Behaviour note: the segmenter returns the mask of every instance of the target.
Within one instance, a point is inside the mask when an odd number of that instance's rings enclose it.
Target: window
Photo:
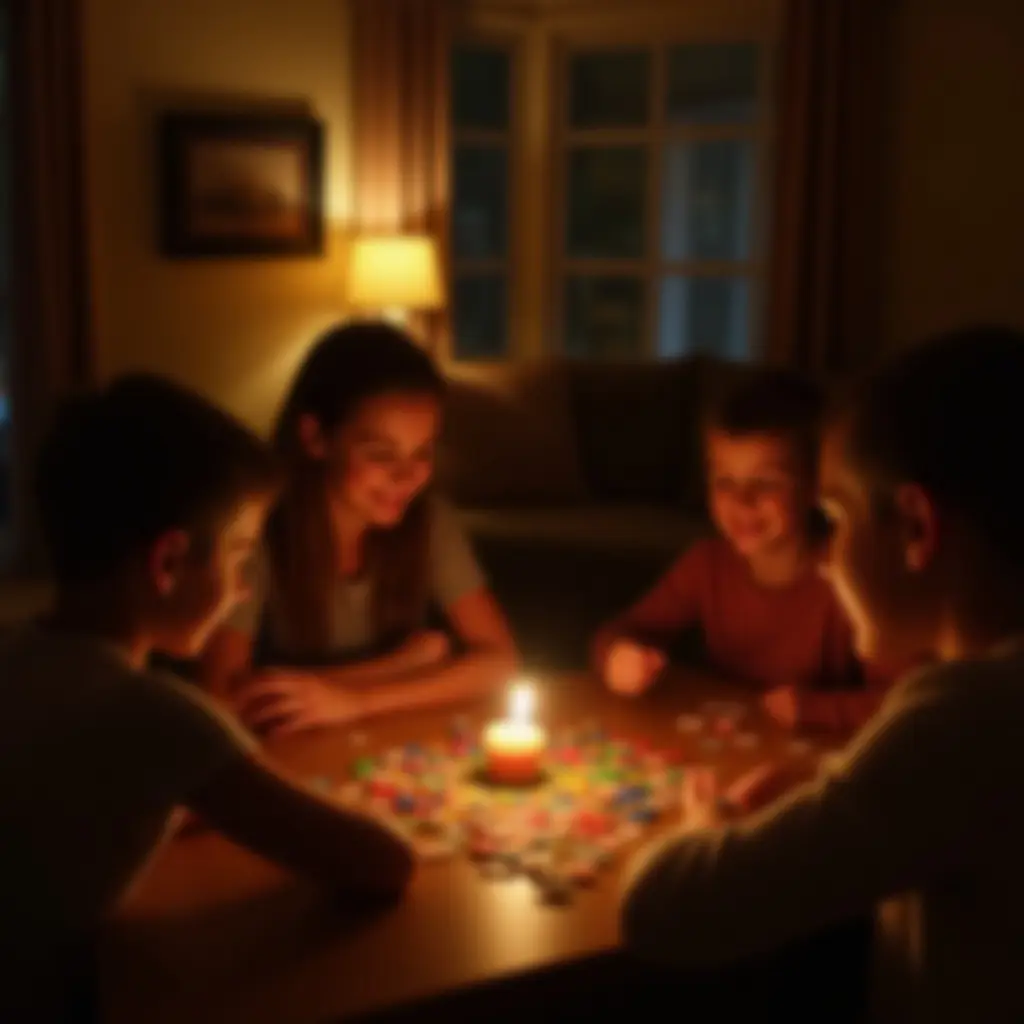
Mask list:
[[[556,354],[577,358],[660,359],[704,352],[741,360],[756,352],[762,273],[762,209],[767,160],[769,45],[776,31],[769,15],[747,24],[710,3],[684,11],[662,6],[659,25],[625,25],[621,7],[598,28],[566,12],[547,24],[535,18],[519,31],[509,18],[490,29],[508,43],[460,42],[452,56],[453,149],[452,256],[453,358],[478,361]]]
[[[756,287],[754,227],[760,124],[760,49],[754,44],[713,43],[668,46],[660,48],[569,50],[563,63],[563,104],[556,127],[562,218],[555,247],[555,294],[561,305],[557,331],[566,355],[581,357],[672,357],[702,351],[739,359],[750,354],[752,296]]]
[[[451,229],[452,265],[453,356],[466,360],[486,360],[505,357],[509,349],[509,318],[511,290],[510,231],[511,111],[511,50],[497,46],[458,46],[452,56],[452,119],[453,129]]]

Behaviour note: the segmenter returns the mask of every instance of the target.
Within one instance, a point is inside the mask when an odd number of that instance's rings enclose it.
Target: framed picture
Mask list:
[[[323,128],[319,122],[309,117],[170,113],[161,118],[159,135],[160,155],[160,241],[163,254],[173,257],[196,257],[274,255],[312,255],[323,251]]]

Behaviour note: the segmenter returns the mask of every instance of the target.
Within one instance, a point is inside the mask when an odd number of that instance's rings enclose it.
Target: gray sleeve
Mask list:
[[[205,784],[222,769],[243,758],[247,758],[258,749],[259,743],[241,724],[195,687],[168,673],[146,672],[133,683],[131,704],[125,724],[132,729],[138,744],[137,768],[147,774],[146,783],[154,792],[162,791],[166,798],[182,803],[196,788]]]
[[[249,569],[248,579],[250,590],[250,597],[238,607],[226,622],[228,627],[239,631],[254,639],[257,635],[268,598],[270,581],[269,554],[264,544],[254,552]]]
[[[979,758],[979,734],[999,737],[1000,729],[977,714],[966,685],[967,700],[908,684],[826,775],[734,828],[678,834],[643,852],[632,867],[621,914],[624,943],[646,957],[692,967],[705,967],[765,951],[861,911],[890,896],[924,884],[966,860],[1002,815],[997,798],[1005,786],[995,758]]]
[[[442,608],[447,608],[466,595],[487,586],[487,582],[466,534],[453,507],[442,499],[435,499],[432,506],[430,553],[432,596]]]

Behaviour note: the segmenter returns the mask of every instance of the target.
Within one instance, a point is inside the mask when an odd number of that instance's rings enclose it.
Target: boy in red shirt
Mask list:
[[[705,438],[709,507],[719,536],[695,543],[635,605],[600,630],[592,647],[595,669],[611,690],[626,696],[640,695],[654,683],[667,663],[665,649],[674,636],[691,626],[701,627],[709,664],[727,676],[764,692],[765,709],[785,726],[854,729],[876,711],[885,688],[880,678],[862,686],[862,673],[854,654],[849,623],[817,567],[821,545],[815,511],[817,440],[823,401],[817,389],[802,377],[781,369],[758,369],[747,372],[707,419]]]

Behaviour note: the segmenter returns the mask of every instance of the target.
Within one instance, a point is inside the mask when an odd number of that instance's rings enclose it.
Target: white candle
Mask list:
[[[485,730],[483,741],[489,778],[494,782],[516,784],[532,782],[540,775],[541,760],[546,744],[546,733],[533,721],[536,699],[535,689],[529,683],[519,683],[512,687],[509,697],[509,718],[490,723]]]

